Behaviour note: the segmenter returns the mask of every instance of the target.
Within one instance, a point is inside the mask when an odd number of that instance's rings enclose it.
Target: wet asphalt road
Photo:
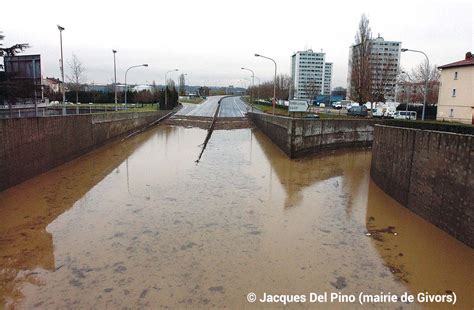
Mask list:
[[[249,110],[250,110],[250,107],[238,97],[229,97],[222,99],[219,113],[218,117],[245,117],[245,113]]]
[[[245,113],[251,108],[238,97],[231,97],[223,98],[223,96],[213,96],[207,98],[203,103],[196,105],[187,105],[177,113],[177,115],[186,116],[213,117],[218,106],[218,102],[222,97],[221,105],[218,117],[245,117]]]

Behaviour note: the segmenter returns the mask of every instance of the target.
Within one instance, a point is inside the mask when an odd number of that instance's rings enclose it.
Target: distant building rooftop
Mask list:
[[[451,68],[457,67],[470,66],[474,65],[474,60],[473,56],[471,52],[467,52],[465,56],[465,59],[460,61],[455,62],[438,67],[438,69],[442,69]]]

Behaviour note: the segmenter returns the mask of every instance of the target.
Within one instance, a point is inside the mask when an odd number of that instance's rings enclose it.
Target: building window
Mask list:
[[[452,92],[452,97],[456,97],[456,89],[453,89]]]
[[[458,72],[455,72],[454,75],[454,80],[457,80],[458,78]]]
[[[455,109],[451,108],[450,111],[450,115],[448,116],[452,118],[453,116],[453,110]]]

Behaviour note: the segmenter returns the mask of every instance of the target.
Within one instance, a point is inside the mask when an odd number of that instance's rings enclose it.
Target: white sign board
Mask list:
[[[305,100],[290,100],[289,103],[289,112],[305,112],[308,110],[309,106],[307,101]]]

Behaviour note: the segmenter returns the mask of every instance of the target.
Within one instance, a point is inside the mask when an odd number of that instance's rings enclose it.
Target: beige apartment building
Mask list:
[[[472,53],[468,52],[463,60],[438,67],[441,71],[440,86],[437,113],[437,120],[452,121],[460,122],[470,124],[474,124],[474,59]]]

